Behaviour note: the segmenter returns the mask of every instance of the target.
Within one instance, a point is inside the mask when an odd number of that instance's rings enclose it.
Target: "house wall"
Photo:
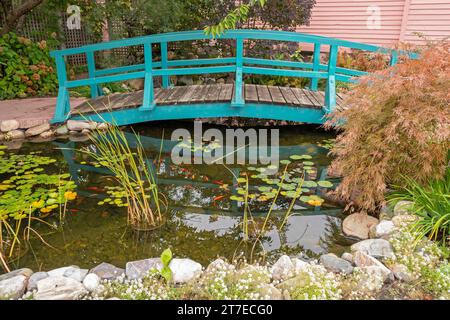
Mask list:
[[[413,33],[418,32],[430,39],[441,39],[450,36],[450,0],[380,0],[376,1],[368,0],[317,0],[316,5],[313,10],[309,26],[300,26],[296,31],[307,33],[333,37],[360,42],[384,46],[392,46],[401,41],[423,44],[424,40]]]

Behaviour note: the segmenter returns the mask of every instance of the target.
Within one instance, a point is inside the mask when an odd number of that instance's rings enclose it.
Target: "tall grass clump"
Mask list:
[[[348,107],[345,111],[336,111],[326,125],[329,128],[336,128],[340,131],[331,154],[335,156],[331,166],[344,177],[336,191],[342,199],[353,202],[366,211],[375,211],[384,203],[386,191],[393,185],[401,185],[405,176],[422,185],[427,183],[430,179],[438,179],[443,177],[447,163],[447,153],[450,147],[450,58],[450,40],[430,45],[421,52],[418,60],[403,59],[402,63],[382,71],[378,71],[365,78],[348,93],[345,103]]]
[[[420,238],[427,236],[432,240],[441,240],[443,245],[450,245],[450,168],[449,166],[443,179],[439,179],[431,180],[427,185],[423,186],[411,178],[405,178],[405,183],[401,186],[396,187],[397,190],[387,198],[394,203],[402,200],[411,201],[413,202],[411,209],[412,213],[416,214],[420,218],[412,226]]]
[[[96,130],[90,135],[90,139],[95,146],[95,150],[83,150],[87,153],[96,161],[108,169],[113,173],[115,179],[125,193],[128,216],[128,223],[134,228],[140,230],[148,230],[160,226],[164,221],[161,206],[165,206],[165,202],[160,196],[155,179],[155,175],[150,168],[150,163],[147,159],[143,145],[138,134],[134,133],[136,141],[136,146],[135,151],[132,150],[124,132],[114,125],[110,125],[104,130]]]

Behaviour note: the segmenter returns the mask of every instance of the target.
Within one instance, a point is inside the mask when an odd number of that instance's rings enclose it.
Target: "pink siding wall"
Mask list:
[[[431,38],[439,38],[450,37],[450,0],[380,0],[376,1],[368,0],[316,0],[316,5],[313,10],[310,26],[300,26],[297,31],[339,38],[366,43],[387,46],[392,46],[401,41],[414,42],[419,44],[423,42],[412,32],[420,32]],[[380,14],[379,25],[373,23],[372,17],[378,7]],[[310,48],[304,47],[305,51]]]

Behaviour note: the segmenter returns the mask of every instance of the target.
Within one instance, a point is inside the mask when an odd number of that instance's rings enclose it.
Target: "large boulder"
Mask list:
[[[98,276],[103,280],[113,280],[124,275],[125,274],[125,270],[117,267],[111,264],[103,262],[103,263],[90,270],[90,273],[96,274]]]
[[[81,282],[83,282],[84,279],[87,275],[89,271],[88,269],[73,268],[69,268],[64,272],[63,276],[74,279],[75,280]]]
[[[177,258],[171,260],[169,267],[172,272],[172,280],[176,283],[185,283],[190,281],[198,277],[202,272],[202,265],[190,259],[175,259]]]
[[[394,258],[394,253],[391,244],[387,240],[381,239],[368,239],[354,244],[350,247],[352,252],[360,251],[366,254],[376,258],[385,259],[390,259]]]
[[[1,275],[0,276],[0,281],[1,281],[12,278],[19,275],[22,275],[28,278],[33,274],[33,271],[31,269],[27,268],[21,268],[5,274]]]
[[[295,275],[295,269],[294,265],[291,260],[287,255],[282,255],[272,267],[272,279],[280,281],[289,278]]]
[[[25,276],[20,274],[13,277],[0,281],[0,300],[17,299],[21,297],[25,292],[27,285],[28,278]]]
[[[160,271],[163,265],[160,258],[151,258],[147,259],[129,262],[126,265],[125,271],[126,275],[129,280],[140,279],[144,277],[148,274],[150,270],[156,270]]]
[[[69,274],[73,272],[75,272],[80,269],[78,266],[72,265],[73,266],[62,267],[55,269],[51,270],[47,272],[50,277],[63,276],[65,276],[66,273]]]
[[[18,129],[20,125],[19,121],[18,121],[14,119],[12,120],[5,120],[1,121],[0,126],[0,131],[3,132],[9,132]]]
[[[342,227],[344,233],[348,236],[355,237],[361,239],[369,239],[369,231],[372,226],[378,224],[378,219],[363,213],[356,213],[348,216],[344,219]]]
[[[50,125],[49,123],[46,123],[36,126],[30,128],[25,131],[25,136],[27,137],[36,136],[41,134],[45,132],[50,130]]]
[[[76,280],[67,277],[61,276],[51,276],[37,282],[37,291],[34,297],[37,300],[75,300],[80,298],[87,294],[87,291],[83,285],[83,284]]]
[[[351,263],[346,260],[340,258],[333,254],[325,254],[320,257],[319,262],[329,271],[336,273],[350,274],[353,272],[353,268]]]
[[[46,278],[49,277],[48,273],[46,272],[37,272],[32,274],[28,281],[27,290],[30,291],[37,290],[37,282]]]

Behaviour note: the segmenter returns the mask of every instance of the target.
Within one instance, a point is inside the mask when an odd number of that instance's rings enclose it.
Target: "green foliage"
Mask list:
[[[0,38],[0,88],[0,99],[24,98],[30,96],[42,96],[54,94],[57,90],[57,84],[56,69],[54,63],[49,54],[49,47],[54,47],[56,43],[55,39],[34,43],[28,39],[20,37],[13,33],[8,33]]]
[[[406,177],[404,183],[400,186],[396,186],[397,191],[390,195],[388,198],[391,202],[395,203],[402,200],[412,201],[414,204],[412,205],[411,212],[417,215],[420,219],[414,224],[414,228],[417,232],[419,237],[427,236],[431,239],[441,241],[443,245],[450,245],[450,168],[449,166],[443,179],[432,180],[424,186],[410,178]]]
[[[162,252],[162,253],[160,258],[162,263],[161,276],[168,282],[170,282],[172,279],[172,272],[169,266],[170,262],[172,259],[172,253],[170,249],[170,248],[167,249]]]

